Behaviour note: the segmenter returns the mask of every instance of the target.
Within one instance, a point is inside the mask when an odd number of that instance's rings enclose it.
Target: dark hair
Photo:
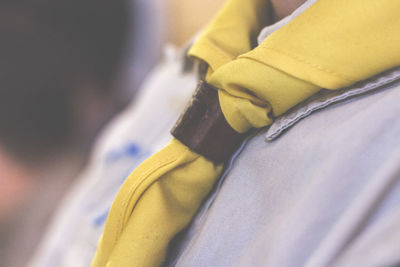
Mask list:
[[[95,84],[100,94],[107,95],[110,90],[119,66],[126,38],[129,21],[128,10],[124,0],[0,0],[0,145],[19,157],[44,157],[52,150],[67,145],[71,138],[75,123],[71,111],[79,91],[86,89],[79,84],[83,81]]]

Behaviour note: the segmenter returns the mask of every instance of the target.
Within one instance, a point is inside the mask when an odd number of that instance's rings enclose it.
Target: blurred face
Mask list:
[[[42,184],[37,191],[40,195],[48,194],[43,189],[45,177],[51,177],[55,180],[62,176],[61,169],[66,170],[77,169],[76,162],[86,156],[95,135],[99,129],[113,113],[117,90],[115,84],[118,78],[130,23],[128,7],[124,0],[79,0],[39,1],[20,0],[16,1],[0,1],[0,122],[0,223],[12,211],[17,209],[18,203],[27,198],[34,185]]]
[[[46,183],[56,183],[56,180],[62,180],[64,177],[71,181],[65,180],[65,186],[69,185],[82,165],[86,162],[90,146],[93,142],[95,136],[111,116],[115,109],[110,97],[108,98],[98,96],[95,89],[86,88],[82,88],[74,101],[71,110],[75,128],[76,136],[76,141],[70,143],[67,149],[60,150],[43,160],[31,162],[26,162],[11,154],[5,149],[0,146],[0,229],[2,223],[9,221],[14,215],[18,213],[21,207],[29,202],[34,192],[44,194],[48,194],[48,192],[43,192],[43,185]],[[39,155],[41,151],[36,152]]]
[[[296,9],[303,4],[307,0],[270,0],[273,7],[275,19],[277,21],[289,15]]]

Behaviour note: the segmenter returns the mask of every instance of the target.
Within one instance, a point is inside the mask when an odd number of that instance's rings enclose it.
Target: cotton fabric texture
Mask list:
[[[371,84],[375,88],[335,103],[335,93],[330,97],[324,95],[305,105],[301,105],[282,117],[267,130],[263,130],[251,139],[236,159],[232,167],[224,176],[224,180],[201,208],[167,266],[294,266],[320,267],[329,266],[365,266],[369,267],[396,266],[400,263],[400,234],[398,227],[400,220],[400,124],[398,99],[400,95],[400,74],[396,74],[397,79],[393,80],[393,73],[377,77]],[[306,108],[326,102],[334,103],[320,110],[308,113]],[[285,123],[290,127],[276,136],[276,127],[282,127]],[[345,91],[344,95],[351,93],[367,86],[356,86]],[[304,117],[299,121],[295,121],[298,116]]]
[[[219,98],[224,115],[232,128],[241,133],[269,125],[275,118],[324,88],[332,90],[348,86],[396,66],[400,65],[400,35],[397,34],[400,28],[400,19],[398,13],[400,2],[394,0],[374,1],[356,0],[352,1],[340,0],[334,1],[320,0],[256,47],[256,38],[261,29],[270,22],[267,16],[269,5],[265,0],[230,0],[190,50],[188,54],[207,63],[209,67],[206,80],[219,89]],[[201,203],[221,174],[224,165],[215,165],[203,157],[193,152],[176,140],[172,140],[168,146],[148,159],[131,174],[121,188],[112,206],[98,250],[92,266],[160,266],[165,258],[169,241],[190,222]]]

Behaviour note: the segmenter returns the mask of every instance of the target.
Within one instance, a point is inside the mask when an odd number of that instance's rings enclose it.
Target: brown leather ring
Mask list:
[[[245,135],[237,132],[229,125],[224,116],[221,109],[218,96],[218,89],[201,80],[190,102],[185,111],[181,116],[173,128],[171,132],[173,136],[192,150],[197,153],[202,155],[215,163],[220,163],[229,159],[244,139]]]

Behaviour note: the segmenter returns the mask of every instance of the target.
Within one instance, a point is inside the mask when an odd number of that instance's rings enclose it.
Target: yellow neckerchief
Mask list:
[[[225,116],[233,128],[242,133],[252,127],[261,127],[269,124],[271,118],[267,115],[271,108],[275,116],[280,115],[294,105],[309,97],[321,88],[335,89],[347,86],[391,68],[400,65],[400,55],[399,51],[400,37],[399,30],[400,16],[398,16],[400,1],[390,0],[379,1],[363,0],[350,1],[342,0],[319,0],[299,16],[267,38],[263,43],[251,51],[248,42],[241,42],[227,36],[228,32],[233,35],[238,24],[250,31],[253,27],[258,30],[251,20],[245,23],[229,20],[229,14],[239,15],[243,9],[246,17],[252,17],[251,13],[243,7],[250,1],[231,0],[225,7],[219,18],[214,21],[188,53],[207,62],[211,68],[211,72],[208,76],[208,82],[221,89],[219,94],[222,108]],[[262,10],[267,10],[263,0],[253,0],[251,4]],[[243,34],[244,30],[240,28],[239,34]],[[221,29],[227,32],[223,35]]]
[[[189,54],[209,63],[207,81],[218,88],[221,106],[225,117],[232,127],[239,132],[245,132],[252,127],[262,127],[270,124],[274,117],[281,114],[323,88],[335,89],[347,86],[396,66],[400,66],[400,1],[396,0],[334,0],[320,0],[281,29],[271,35],[260,45],[254,48],[257,34],[268,22],[268,3],[264,0],[229,0],[219,14],[192,48]],[[175,235],[187,226],[204,198],[209,192],[222,171],[222,164],[217,166],[203,157],[191,151],[174,138],[166,147],[142,163],[128,178],[121,188],[113,204],[92,267],[158,266],[162,264],[167,252],[168,244]]]

